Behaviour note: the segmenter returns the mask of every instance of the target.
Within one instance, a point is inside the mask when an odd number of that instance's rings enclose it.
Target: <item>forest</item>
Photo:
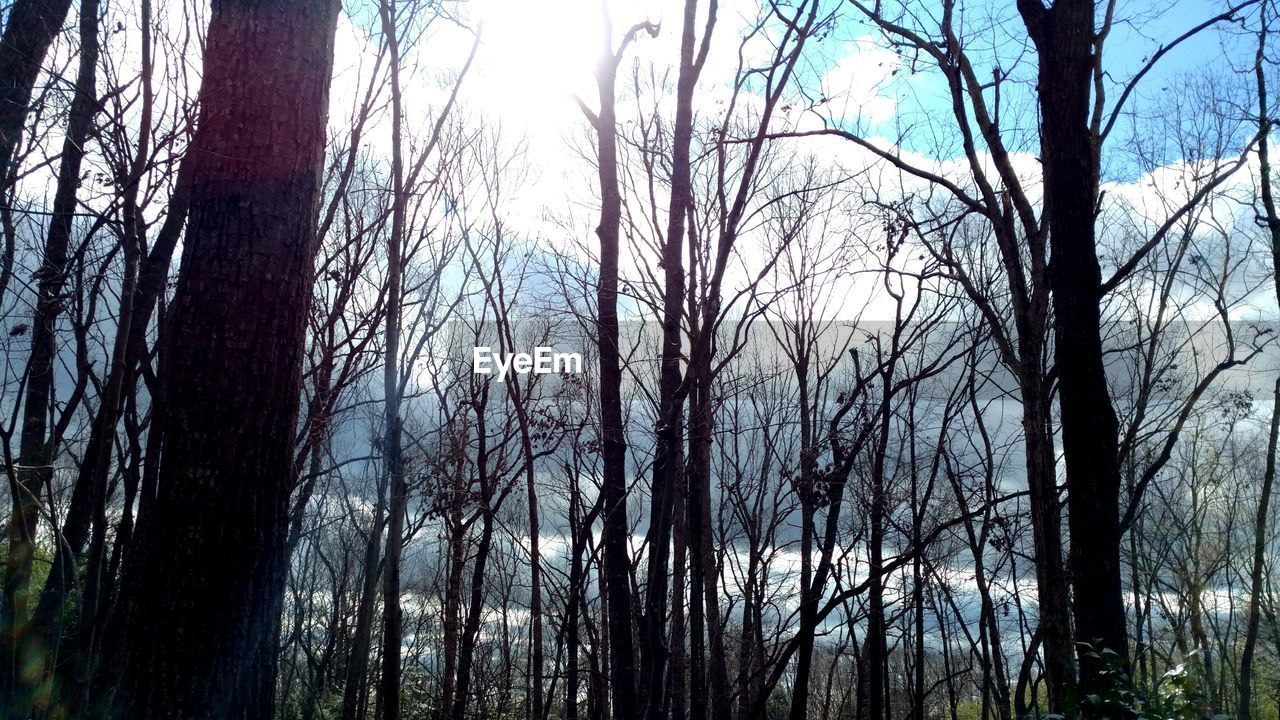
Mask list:
[[[0,458],[9,492],[0,494],[0,720],[768,720],[1280,719],[1280,498],[1274,498],[1280,419],[1280,180],[1272,166],[1280,119],[1280,1],[1259,0],[3,0],[0,4]]]

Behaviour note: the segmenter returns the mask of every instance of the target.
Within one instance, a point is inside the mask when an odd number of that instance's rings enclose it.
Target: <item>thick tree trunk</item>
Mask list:
[[[1049,273],[1055,320],[1055,366],[1058,372],[1062,438],[1068,488],[1073,596],[1077,641],[1116,653],[1121,672],[1127,673],[1128,641],[1120,561],[1119,499],[1121,476],[1118,458],[1118,423],[1107,386],[1100,329],[1101,273],[1095,241],[1095,211],[1099,171],[1098,148],[1090,126],[1092,80],[1095,62],[1094,0],[1058,0],[1048,9],[1037,0],[1019,0],[1018,5],[1039,54],[1039,96],[1045,199],[1051,254]],[[1095,693],[1112,687],[1116,677],[1093,652],[1082,652],[1079,658],[1081,693]]]
[[[136,560],[125,571],[124,679],[116,699],[120,716],[140,720],[166,718],[263,718],[273,711],[277,660],[276,643],[284,587],[293,441],[300,396],[305,323],[309,307],[337,2],[285,0],[268,4],[226,0],[212,6],[201,91],[201,121],[189,151],[194,162],[188,230],[161,366],[165,399],[162,455],[153,517],[138,528]]]

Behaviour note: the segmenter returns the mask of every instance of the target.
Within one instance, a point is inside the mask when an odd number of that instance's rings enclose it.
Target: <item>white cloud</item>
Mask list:
[[[831,117],[842,125],[852,122],[860,121],[874,125],[887,121],[892,118],[896,110],[896,102],[890,91],[892,83],[900,68],[900,59],[897,54],[879,45],[871,37],[863,37],[844,45],[845,53],[823,77],[821,86]]]

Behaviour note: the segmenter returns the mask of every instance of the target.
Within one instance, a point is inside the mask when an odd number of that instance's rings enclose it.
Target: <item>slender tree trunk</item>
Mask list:
[[[13,275],[16,247],[16,231],[9,206],[13,197],[13,183],[17,160],[15,156],[22,139],[23,129],[31,102],[34,86],[49,47],[62,28],[71,4],[69,0],[17,0],[9,6],[3,34],[0,38],[0,194],[5,206],[0,212],[6,244],[0,259],[0,302],[4,299]]]
[[[518,422],[524,466],[524,473],[529,527],[530,617],[528,668],[527,684],[528,688],[525,717],[529,720],[542,720],[545,706],[542,587],[542,575],[540,541],[540,522],[538,496],[535,480],[535,456],[531,433],[531,424],[520,382],[508,382],[507,388]],[[514,340],[506,318],[499,320],[510,346],[514,347]]]
[[[527,716],[529,720],[542,720],[544,713],[544,696],[543,677],[544,667],[541,568],[538,503],[533,462],[532,446],[526,429],[523,433],[522,439],[526,456],[526,481],[530,527],[530,627],[529,676],[528,681],[530,690]]]
[[[462,576],[465,565],[464,542],[465,527],[463,519],[463,489],[465,482],[465,463],[460,458],[456,480],[457,486],[450,490],[448,573],[446,581],[442,638],[444,659],[441,697],[437,715],[440,720],[447,718],[453,703],[460,629],[459,622],[461,608]]]
[[[704,363],[697,372],[698,379],[691,397],[691,416],[689,464],[689,502],[695,510],[690,516],[690,591],[702,594],[702,629],[706,636],[706,662],[705,667],[709,716],[715,720],[728,720],[732,712],[726,663],[727,655],[723,637],[719,603],[719,572],[712,532],[710,455],[714,421],[710,395],[709,367]],[[704,327],[703,332],[710,332],[710,327]]]
[[[693,484],[690,480],[686,485],[687,501],[686,499],[689,534],[688,545],[689,560],[688,581],[689,603],[688,620],[689,630],[690,720],[706,720],[709,716],[706,651],[707,635],[705,612],[705,595],[701,590],[704,583],[704,570],[702,558],[695,554],[700,551],[701,543],[696,529],[701,522],[702,510],[693,488]]]
[[[371,524],[365,546],[362,586],[356,611],[356,622],[347,662],[343,689],[342,720],[361,720],[365,717],[368,675],[373,647],[372,638],[375,611],[379,592],[380,568],[386,482],[384,477],[379,480]]]
[[[310,661],[310,691],[305,693],[301,715],[303,720],[314,720],[320,701],[326,696],[329,685],[329,670],[337,648],[338,639],[343,636],[342,618],[345,611],[348,578],[344,575],[337,579],[337,587],[332,589],[331,594],[330,610],[327,619],[325,644],[318,660]],[[307,472],[314,477],[323,472],[322,465],[324,457],[321,442],[315,442],[310,450]],[[301,536],[297,516],[291,524],[289,557],[292,557],[298,540]],[[308,604],[308,610],[314,612],[317,604],[313,602]],[[304,513],[298,513],[299,518]],[[347,567],[344,562],[343,569]]]
[[[800,613],[801,633],[796,653],[796,666],[789,713],[790,720],[802,720],[808,715],[809,685],[815,641],[812,632],[804,632],[805,628],[816,626],[818,607],[823,590],[814,583],[813,560],[814,541],[816,537],[815,514],[815,462],[818,452],[815,446],[809,382],[809,347],[800,347],[795,354],[799,360],[795,365],[798,386],[800,447],[798,493],[800,509],[800,587],[801,602]]]
[[[1277,439],[1280,434],[1280,379],[1276,380],[1274,391],[1272,413],[1265,466],[1254,529],[1254,541],[1249,598],[1246,614],[1246,625],[1239,670],[1237,716],[1242,720],[1250,720],[1253,701],[1252,696],[1253,664],[1259,626],[1261,597],[1263,593],[1264,569],[1270,512],[1270,503],[1276,472]],[[1258,46],[1255,58],[1255,74],[1257,85],[1260,133],[1258,150],[1260,171],[1260,193],[1272,250],[1273,274],[1280,278],[1280,214],[1273,195],[1269,151],[1269,134],[1271,130],[1265,69],[1266,41],[1268,37],[1268,2],[1264,1],[1259,9],[1260,21]],[[1280,300],[1280,285],[1277,285],[1277,299]]]
[[[743,717],[750,709],[750,705],[756,691],[755,685],[760,673],[759,662],[762,649],[756,640],[759,629],[757,624],[758,608],[757,591],[760,581],[760,558],[757,541],[753,539],[748,548],[749,557],[746,577],[746,587],[743,592],[742,629],[739,638],[737,683],[737,717]],[[761,475],[767,477],[767,472]]]
[[[400,62],[395,5],[389,0],[381,0],[379,7],[383,32],[389,50],[391,89],[391,141],[392,221],[387,246],[387,298],[384,339],[384,404],[383,469],[390,491],[383,583],[383,659],[379,685],[380,719],[385,720],[400,720],[401,653],[403,622],[400,600],[400,577],[405,515],[407,508],[407,491],[401,448],[400,332],[402,277],[402,250],[405,232],[407,200],[402,159],[402,135],[403,113],[400,80]]]
[[[666,715],[668,696],[665,689],[665,665],[671,653],[665,632],[668,594],[668,570],[674,518],[675,490],[682,472],[683,408],[687,389],[682,392],[682,321],[686,287],[683,257],[687,215],[692,202],[690,145],[692,141],[694,92],[702,65],[701,58],[695,59],[698,0],[686,0],[684,5],[674,124],[672,134],[671,185],[667,227],[660,264],[664,271],[661,363],[659,383],[659,411],[653,475],[654,482],[648,543],[649,549],[648,587],[646,599],[647,641],[644,645],[648,656],[644,674],[648,687],[645,716],[649,720],[658,720]]]
[[[47,627],[57,606],[49,607],[31,622],[28,616],[28,598],[40,505],[39,492],[52,479],[56,447],[47,427],[54,385],[58,319],[62,311],[67,258],[73,228],[82,164],[97,108],[96,73],[99,52],[97,0],[82,0],[79,13],[80,49],[76,82],[59,167],[51,219],[38,272],[38,295],[32,323],[32,346],[27,369],[18,468],[10,477],[13,511],[7,527],[8,549],[0,611],[0,646],[3,695],[16,718],[25,718],[30,711],[34,685],[43,681]],[[55,574],[63,576],[68,559],[64,552],[56,552]],[[4,134],[4,118],[0,116],[0,135]]]
[[[138,720],[166,718],[263,718],[273,712],[277,662],[276,642],[284,589],[293,439],[300,397],[305,324],[309,307],[337,3],[285,0],[267,5],[231,0],[212,6],[200,95],[201,121],[189,151],[194,162],[189,223],[161,369],[164,403],[162,455],[154,516],[138,529],[136,562],[125,569],[125,631],[119,634],[127,658],[118,701],[120,716]]]
[[[590,529],[581,527],[581,497],[575,477],[569,503],[569,521],[572,547],[567,591],[568,599],[566,603],[565,631],[567,650],[566,671],[565,720],[579,720],[578,696],[580,688],[580,644],[578,640],[582,597],[585,580],[583,556],[586,544],[585,535]]]
[[[1075,670],[1067,576],[1063,561],[1060,508],[1052,437],[1049,422],[1051,400],[1043,386],[1043,375],[1039,366],[1040,352],[1030,350],[1023,344],[1023,377],[1020,384],[1023,409],[1022,421],[1032,524],[1038,604],[1038,619],[1044,656],[1045,682],[1050,712],[1061,712],[1070,702],[1070,690],[1074,684]]]
[[[464,624],[458,656],[458,665],[456,687],[450,717],[454,720],[465,720],[471,691],[471,685],[474,678],[473,667],[476,648],[479,641],[480,625],[484,610],[485,573],[493,535],[493,515],[487,508],[482,510],[481,525],[481,534],[477,544],[477,550],[472,572],[470,599],[466,618]]]
[[[686,625],[685,602],[687,587],[687,558],[688,536],[685,477],[682,471],[676,478],[675,497],[673,510],[672,615],[669,641],[671,650],[667,685],[670,704],[669,713],[670,720],[685,720],[687,712],[687,656],[685,648]]]
[[[924,588],[925,578],[921,553],[916,553],[912,560],[911,597],[913,660],[909,673],[904,671],[904,676],[909,676],[911,692],[910,705],[910,720],[925,720],[926,683],[925,676],[925,653]],[[921,471],[917,453],[917,434],[916,407],[913,401],[908,407],[909,457],[910,487],[911,497],[909,504],[912,519],[911,532],[912,547],[920,548],[925,517],[924,507],[928,505],[928,496],[923,497],[920,482]],[[936,450],[934,471],[936,474],[938,455],[946,451],[941,446]]]
[[[597,579],[597,594],[601,598],[600,609],[600,620],[597,630],[597,637],[601,647],[597,651],[594,647],[591,654],[594,700],[591,711],[591,720],[601,720],[613,718],[609,682],[612,676],[612,672],[610,664],[611,652],[609,641],[609,606],[607,600],[608,595],[606,586],[607,578],[606,562],[601,548],[598,556]]]
[[[884,571],[883,552],[886,512],[885,464],[891,428],[892,369],[892,364],[882,377],[883,384],[879,419],[881,426],[872,461],[870,496],[868,548],[868,617],[866,633],[868,688],[868,717],[872,720],[886,720],[888,697],[885,689],[887,680],[886,665],[888,659],[887,634],[884,600]]]
[[[135,315],[150,316],[139,307],[143,299],[138,294],[139,259],[146,246],[145,230],[138,205],[140,185],[149,157],[153,108],[150,0],[142,0],[140,7],[141,20],[142,110],[139,125],[139,142],[127,172],[127,177],[122,199],[124,271],[120,294],[119,314],[107,381],[93,422],[62,531],[63,543],[51,569],[32,622],[42,640],[31,643],[33,651],[59,637],[66,594],[78,583],[75,569],[87,542],[91,544],[77,631],[81,641],[75,649],[75,668],[69,681],[84,684],[91,667],[97,644],[97,629],[102,597],[106,526],[106,491],[117,422],[122,409],[125,389],[133,372],[131,350]]]
[[[608,633],[611,706],[613,720],[637,720],[637,706],[634,646],[632,638],[632,608],[626,466],[626,441],[623,420],[621,390],[622,377],[619,347],[619,324],[617,312],[619,247],[622,203],[618,172],[615,86],[618,60],[611,50],[612,38],[607,37],[606,54],[596,71],[601,110],[593,121],[596,129],[599,183],[601,195],[601,218],[596,233],[600,241],[600,262],[597,292],[597,324],[600,367],[600,398],[603,477],[603,553],[605,600],[608,606]]]

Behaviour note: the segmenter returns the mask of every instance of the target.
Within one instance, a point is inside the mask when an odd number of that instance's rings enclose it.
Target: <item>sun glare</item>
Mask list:
[[[573,95],[590,100],[594,94],[594,69],[603,35],[603,19],[597,5],[586,0],[551,0],[547,2],[529,2],[525,0],[483,0],[475,7],[483,23],[483,42],[477,79],[484,87],[476,94],[501,105],[525,122],[536,123],[540,118],[573,108]]]

